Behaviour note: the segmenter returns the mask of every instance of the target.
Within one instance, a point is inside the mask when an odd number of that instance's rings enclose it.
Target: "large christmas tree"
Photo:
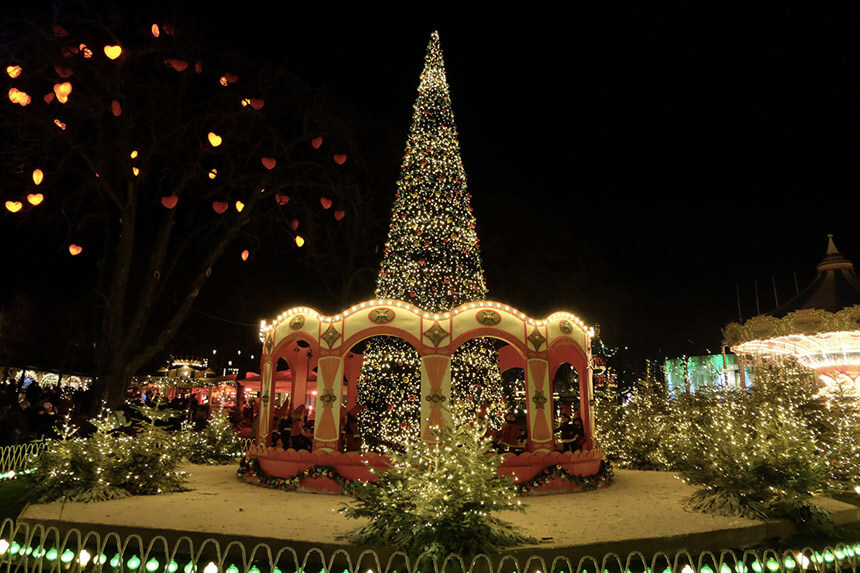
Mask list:
[[[393,207],[391,223],[377,282],[376,297],[403,300],[430,312],[443,312],[468,302],[486,299],[487,294],[473,214],[460,152],[438,34],[434,32],[428,46]],[[402,444],[417,436],[420,428],[420,362],[416,350],[400,339],[387,337],[369,340],[358,391],[359,402],[366,406],[359,419],[365,441],[372,449],[381,443]],[[470,417],[479,409],[485,409],[491,426],[498,427],[503,408],[501,378],[494,349],[490,341],[482,339],[463,344],[452,358],[453,398]]]

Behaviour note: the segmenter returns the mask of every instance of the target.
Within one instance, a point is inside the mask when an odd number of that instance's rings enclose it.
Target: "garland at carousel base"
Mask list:
[[[375,482],[379,473],[389,469],[389,460],[384,456],[373,453],[321,453],[257,446],[253,446],[240,462],[238,476],[248,482],[286,491],[312,491],[349,494],[355,481]],[[614,476],[612,468],[599,448],[591,451],[507,454],[498,469],[499,474],[510,476],[521,494],[534,495],[586,491],[610,484]]]

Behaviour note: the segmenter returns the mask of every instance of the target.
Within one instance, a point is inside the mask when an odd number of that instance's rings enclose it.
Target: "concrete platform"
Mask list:
[[[356,558],[364,548],[352,546],[345,541],[345,534],[359,523],[337,514],[337,509],[351,498],[328,494],[278,491],[248,484],[235,478],[236,466],[187,466],[182,468],[191,475],[186,492],[94,503],[56,503],[26,506],[18,521],[56,526],[62,533],[74,527],[82,531],[136,533],[146,541],[160,535],[172,542],[186,535],[198,544],[211,537],[224,545],[237,539],[250,547],[262,541],[276,550],[289,545],[301,556],[314,546],[329,554],[340,548]],[[599,557],[611,551],[623,556],[634,550],[649,555],[659,551],[674,552],[683,549],[694,552],[751,546],[769,539],[791,535],[795,527],[788,521],[765,522],[691,512],[684,508],[681,501],[695,490],[670,473],[618,470],[613,485],[588,492],[520,498],[529,506],[526,513],[498,514],[541,543],[502,552],[522,558],[537,554],[550,559],[561,554],[574,560],[586,555]],[[838,525],[860,520],[859,508],[827,498],[815,501],[831,512]],[[392,552],[384,548],[376,551],[385,560]]]

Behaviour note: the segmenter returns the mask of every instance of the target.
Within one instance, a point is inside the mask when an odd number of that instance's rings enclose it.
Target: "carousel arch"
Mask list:
[[[499,355],[502,368],[515,366],[524,368],[528,418],[528,451],[547,452],[554,450],[553,428],[552,378],[561,363],[568,362],[577,370],[580,382],[580,410],[586,431],[587,447],[591,448],[593,429],[591,347],[592,330],[570,312],[556,312],[543,319],[534,319],[510,306],[491,301],[467,303],[445,313],[430,313],[405,302],[396,300],[371,300],[356,305],[334,316],[325,316],[307,307],[293,308],[281,314],[271,324],[261,323],[262,356],[261,361],[262,384],[260,420],[256,437],[258,447],[268,446],[271,439],[273,373],[279,357],[292,365],[289,354],[295,353],[299,339],[308,344],[307,362],[293,378],[299,380],[316,366],[317,374],[313,451],[336,452],[339,446],[341,398],[345,378],[349,389],[348,406],[354,404],[354,391],[363,357],[350,352],[357,343],[375,336],[393,336],[405,340],[417,350],[421,361],[421,432],[428,439],[430,425],[450,423],[450,414],[440,406],[451,399],[451,357],[464,342],[477,338],[495,338],[508,344]]]

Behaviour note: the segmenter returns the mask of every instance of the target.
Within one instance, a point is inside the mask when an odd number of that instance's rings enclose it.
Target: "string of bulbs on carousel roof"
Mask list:
[[[260,341],[264,342],[267,333],[275,328],[285,320],[295,314],[310,314],[315,316],[322,322],[329,323],[339,321],[356,312],[369,307],[387,305],[408,310],[427,319],[437,320],[450,318],[463,311],[480,307],[500,309],[513,314],[531,326],[544,326],[555,319],[564,318],[575,322],[590,338],[594,337],[594,327],[587,326],[580,318],[566,311],[558,311],[551,314],[542,320],[535,320],[515,308],[505,304],[489,301],[466,303],[444,313],[430,313],[408,303],[401,301],[386,299],[377,299],[360,303],[334,316],[324,316],[314,309],[306,307],[295,307],[281,313],[270,323],[265,320],[261,320],[260,329]]]

